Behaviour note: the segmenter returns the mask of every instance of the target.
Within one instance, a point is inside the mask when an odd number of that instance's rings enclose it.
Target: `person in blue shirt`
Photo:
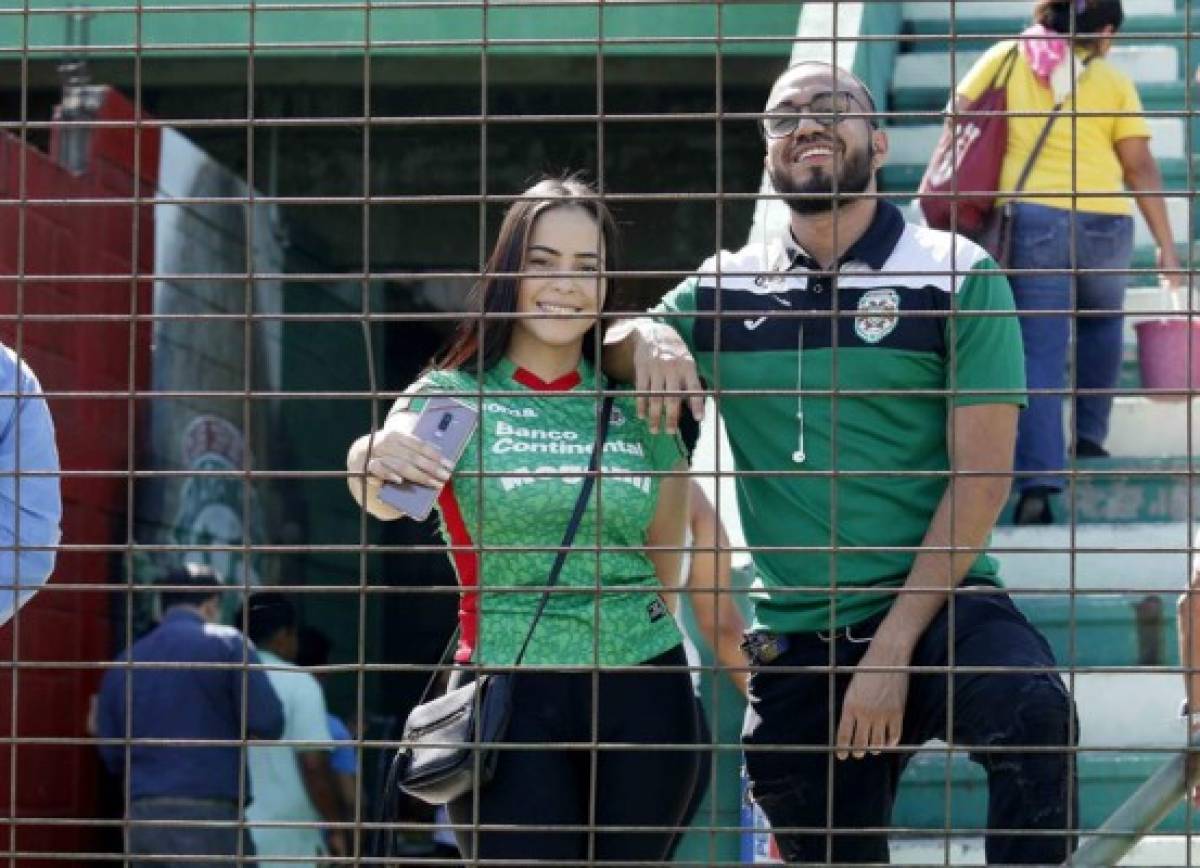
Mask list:
[[[279,739],[284,730],[284,710],[264,671],[248,667],[261,662],[253,644],[235,628],[219,625],[222,583],[210,567],[189,565],[171,570],[160,580],[163,615],[160,624],[117,659],[120,664],[104,674],[97,706],[97,731],[102,759],[109,770],[125,777],[128,796],[127,852],[132,866],[197,866],[196,860],[162,861],[161,856],[209,856],[214,861],[201,864],[234,864],[234,858],[254,855],[253,844],[243,824],[243,807],[253,798],[245,778],[245,740]],[[208,740],[228,743],[215,745],[145,744],[142,740]],[[204,821],[204,826],[140,825],[139,821]],[[154,668],[155,663],[190,664],[183,668]],[[138,859],[159,856],[154,862]]]
[[[20,606],[27,602],[48,579],[54,567],[56,547],[60,539],[61,504],[58,456],[53,421],[37,377],[12,349],[0,343],[0,624],[6,623]]]

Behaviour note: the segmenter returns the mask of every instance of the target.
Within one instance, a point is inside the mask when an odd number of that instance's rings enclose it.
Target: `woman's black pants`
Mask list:
[[[681,646],[643,663],[644,671],[590,672],[520,672],[514,681],[512,718],[505,743],[492,781],[478,791],[469,793],[449,805],[449,813],[463,857],[481,860],[526,860],[562,866],[593,861],[665,861],[694,790],[699,762],[697,707]],[[507,831],[488,826],[513,826]]]

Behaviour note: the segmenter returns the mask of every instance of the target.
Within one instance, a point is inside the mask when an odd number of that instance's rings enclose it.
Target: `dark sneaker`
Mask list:
[[[1050,501],[1053,490],[1045,487],[1033,487],[1022,492],[1014,509],[1013,520],[1014,525],[1048,525],[1054,522]]]
[[[1110,453],[1100,444],[1085,438],[1078,438],[1075,445],[1075,454],[1077,458],[1106,458],[1110,457]]]

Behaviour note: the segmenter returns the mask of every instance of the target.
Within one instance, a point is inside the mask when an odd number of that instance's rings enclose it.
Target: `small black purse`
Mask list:
[[[511,714],[514,672],[481,673],[475,679],[432,700],[427,700],[438,674],[433,674],[418,704],[411,711],[404,726],[402,743],[392,762],[385,788],[385,798],[392,798],[397,787],[408,795],[433,805],[443,805],[492,780],[500,752],[495,745],[504,739]],[[519,667],[562,568],[587,505],[600,462],[612,412],[613,398],[609,397],[602,402],[596,442],[570,521],[529,629],[512,666]],[[442,659],[447,662],[457,639],[457,631]]]

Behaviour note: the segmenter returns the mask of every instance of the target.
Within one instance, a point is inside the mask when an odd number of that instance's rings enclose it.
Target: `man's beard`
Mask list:
[[[770,179],[775,190],[794,213],[807,215],[831,212],[838,205],[848,204],[844,197],[864,193],[872,180],[873,147],[869,142],[866,149],[847,155],[841,165],[836,187],[836,195],[832,176],[820,167],[809,171],[805,180],[794,182],[788,173],[779,172],[773,163],[769,171]]]

